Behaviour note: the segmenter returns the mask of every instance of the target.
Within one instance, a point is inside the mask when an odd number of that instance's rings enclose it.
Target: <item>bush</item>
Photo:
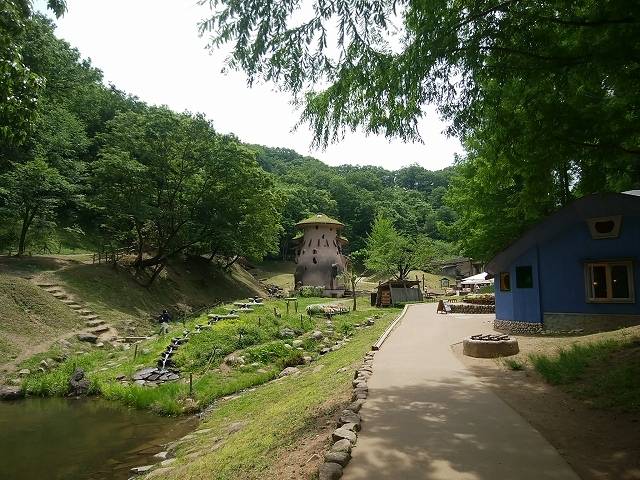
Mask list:
[[[322,297],[324,292],[324,287],[310,286],[302,286],[298,291],[298,296],[303,297]]]

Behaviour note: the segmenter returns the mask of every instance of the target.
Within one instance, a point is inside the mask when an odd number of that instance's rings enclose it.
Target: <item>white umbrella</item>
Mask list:
[[[489,279],[485,278],[490,274],[483,272],[466,278],[461,281],[461,285],[472,285],[491,284],[494,282],[493,278]]]

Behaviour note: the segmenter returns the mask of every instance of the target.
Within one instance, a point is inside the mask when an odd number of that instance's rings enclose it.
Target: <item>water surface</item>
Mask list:
[[[13,402],[0,402],[0,477],[15,480],[110,480],[129,479],[131,467],[154,463],[153,455],[162,450],[162,445],[179,438],[195,427],[196,420],[161,417],[145,411],[132,410],[101,399],[88,399],[36,398]]]

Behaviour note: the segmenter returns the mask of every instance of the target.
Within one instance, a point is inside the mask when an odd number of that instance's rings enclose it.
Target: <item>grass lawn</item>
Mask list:
[[[355,328],[373,313],[373,309],[360,300],[362,310],[334,317],[331,331],[324,317],[309,317],[304,314],[294,312],[293,306],[287,316],[285,301],[269,301],[252,312],[244,313],[237,319],[222,320],[200,333],[191,335],[189,342],[180,348],[174,358],[183,378],[179,381],[164,384],[154,388],[118,381],[116,377],[124,375],[129,379],[137,370],[155,365],[161,353],[175,336],[181,336],[185,328],[193,332],[196,324],[207,324],[206,314],[189,320],[184,324],[174,324],[168,334],[156,336],[138,345],[138,356],[134,360],[134,350],[99,349],[83,346],[84,351],[72,353],[48,372],[38,372],[38,364],[45,357],[56,358],[64,353],[59,346],[45,354],[37,355],[20,365],[33,371],[24,379],[23,388],[30,395],[65,395],[68,378],[76,367],[84,368],[92,382],[92,392],[136,408],[147,408],[162,414],[181,414],[204,408],[216,399],[268,381],[276,377],[284,367],[302,364],[305,356],[317,359],[322,348],[333,346],[336,341],[357,336],[370,329]],[[314,303],[328,303],[330,298],[304,298],[299,301],[299,312],[304,312],[307,305]],[[314,340],[309,333],[315,330],[324,332],[323,340]],[[237,364],[223,361],[230,354],[243,358]],[[224,313],[234,306],[226,305],[211,310],[216,313]],[[193,394],[189,395],[188,374],[193,374]]]
[[[353,370],[362,360],[364,354],[398,314],[400,309],[375,310],[383,315],[373,327],[359,330],[345,346],[320,358],[315,362],[303,368],[300,374],[283,378],[247,392],[238,397],[220,402],[207,416],[200,427],[203,432],[180,444],[176,452],[177,461],[168,468],[160,469],[150,477],[165,479],[214,479],[218,480],[272,478],[279,478],[278,460],[290,461],[290,451],[299,439],[312,437],[322,428],[331,430],[324,422],[328,415],[341,407],[350,395]],[[368,308],[356,315],[360,318],[371,314],[372,310]],[[303,478],[299,472],[297,478]]]
[[[535,369],[550,383],[559,386],[576,397],[584,400],[594,407],[630,412],[640,412],[640,339],[636,337],[631,339],[609,339],[587,344],[576,344],[559,350],[556,355],[531,355],[530,359]]]

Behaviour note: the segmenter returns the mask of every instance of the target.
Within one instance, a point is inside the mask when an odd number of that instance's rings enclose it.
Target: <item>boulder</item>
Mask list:
[[[141,370],[135,373],[132,377],[133,380],[136,381],[140,380],[144,380],[154,373],[155,373],[157,369],[153,367],[149,367]]]
[[[356,413],[358,413],[365,402],[364,399],[358,399],[354,401],[348,406],[348,409]]]
[[[326,348],[322,348],[319,353],[321,354],[319,355],[324,355],[330,352],[331,350],[332,349],[328,348],[324,347]]]
[[[355,433],[359,431],[360,429],[360,422],[349,422],[344,424],[339,428],[349,430]]]
[[[342,439],[337,441],[336,441],[331,448],[330,452],[350,452],[352,448],[352,445],[350,441],[346,439]]]
[[[347,410],[343,410],[339,418],[338,423],[340,425],[348,424],[351,423],[359,425],[361,424],[361,418],[359,414],[351,410],[345,409]]]
[[[155,465],[144,465],[146,466],[133,467],[130,471],[135,474],[142,474],[147,472],[151,470],[154,466]]]
[[[279,375],[279,377],[283,377],[291,375],[297,374],[301,371],[296,367],[286,367]]]
[[[83,333],[78,333],[77,336],[78,340],[85,342],[92,343],[96,343],[98,338],[97,336],[91,333],[85,332],[81,332]]]
[[[295,348],[301,347],[303,345],[303,341],[299,339],[295,339],[294,341],[293,339],[292,346]]]
[[[347,465],[351,458],[350,452],[334,452],[330,451],[325,454],[325,461],[331,463],[336,463],[344,467]]]
[[[22,398],[24,395],[22,389],[18,386],[0,385],[0,400],[16,400]]]
[[[85,376],[85,371],[81,368],[76,368],[69,380],[69,394],[73,396],[78,396],[87,394],[90,387],[90,382]]]
[[[352,445],[355,445],[357,438],[356,434],[352,430],[348,430],[344,428],[337,428],[332,434],[332,439],[336,442],[343,439],[350,441]]]
[[[318,478],[320,480],[336,480],[341,478],[343,474],[342,466],[336,463],[330,462],[325,462],[319,467]]]
[[[315,340],[321,340],[324,336],[322,332],[316,330],[311,333],[311,338]]]
[[[31,371],[30,370],[25,368],[26,369],[21,369],[18,373],[18,375],[22,377],[30,375]]]
[[[284,328],[280,330],[279,334],[280,338],[291,338],[295,336],[295,331],[289,328]]]
[[[368,326],[372,326],[376,323],[375,322],[373,318],[370,318],[366,320],[365,325]]]

